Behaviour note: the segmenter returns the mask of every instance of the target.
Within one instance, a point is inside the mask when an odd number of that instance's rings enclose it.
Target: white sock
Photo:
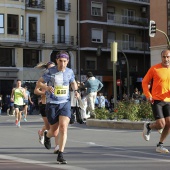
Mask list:
[[[57,145],[54,150],[59,150],[59,145]]]

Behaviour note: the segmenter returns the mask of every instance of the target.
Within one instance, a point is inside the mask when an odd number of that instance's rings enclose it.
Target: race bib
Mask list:
[[[59,86],[55,86],[54,92],[55,96],[62,97],[69,95],[68,94],[68,86],[57,85]]]

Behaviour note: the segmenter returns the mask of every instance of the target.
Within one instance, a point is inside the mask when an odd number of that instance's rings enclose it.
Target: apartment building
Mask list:
[[[79,9],[80,17],[80,57],[81,61],[79,70],[80,68],[81,81],[85,81],[85,76],[88,71],[92,71],[96,77],[102,81],[104,85],[103,91],[105,95],[110,96],[113,92],[113,64],[111,61],[111,54],[110,43],[116,41],[118,44],[118,55],[116,79],[122,80],[121,86],[117,87],[118,94],[122,95],[124,92],[127,93],[127,72],[129,72],[130,78],[130,87],[129,87],[131,94],[136,85],[140,90],[141,86],[141,78],[145,75],[146,71],[150,66],[150,51],[149,47],[150,39],[148,35],[149,16],[150,10],[150,0],[80,0],[80,11]],[[127,63],[125,57],[123,53],[125,54],[129,64],[129,70],[127,70]]]
[[[170,37],[170,0],[161,0],[163,1],[155,0],[151,0],[150,5],[150,19],[155,21],[156,22],[156,26],[159,30],[163,31],[164,33],[158,32],[160,31],[156,31],[155,37],[151,38],[151,48],[150,46],[151,54],[151,65],[153,65],[160,62],[161,60],[161,51],[167,48],[167,39],[165,35],[163,34],[165,33],[168,36],[168,40]]]
[[[76,73],[76,53],[77,47],[76,43],[77,31],[77,1],[73,0],[1,0],[0,3],[0,93],[4,96],[11,93],[12,88],[18,78],[31,87],[32,86],[34,87],[35,83],[42,73],[43,72],[34,68],[40,61],[47,62],[50,60],[55,60],[55,54],[60,50],[65,50],[69,52],[70,56],[70,65]]]

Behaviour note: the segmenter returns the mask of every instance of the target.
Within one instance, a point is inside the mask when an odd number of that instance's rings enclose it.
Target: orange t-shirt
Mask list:
[[[152,97],[154,101],[155,100],[159,100],[163,101],[170,102],[170,68],[168,68],[162,67],[162,64],[160,63],[155,65],[150,68],[145,76],[142,81],[142,85],[143,91],[146,97],[147,98]],[[152,89],[151,93],[148,87],[148,86],[151,81],[152,80],[153,80]]]

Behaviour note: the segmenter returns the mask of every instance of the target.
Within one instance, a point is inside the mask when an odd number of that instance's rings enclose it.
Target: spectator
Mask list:
[[[103,86],[103,85],[100,81],[93,76],[92,72],[88,72],[87,75],[87,79],[84,86],[85,86],[86,89],[87,87],[87,99],[88,107],[90,112],[90,116],[91,118],[95,118],[96,116],[94,111],[95,107],[95,99],[96,101],[97,92],[101,90]]]

